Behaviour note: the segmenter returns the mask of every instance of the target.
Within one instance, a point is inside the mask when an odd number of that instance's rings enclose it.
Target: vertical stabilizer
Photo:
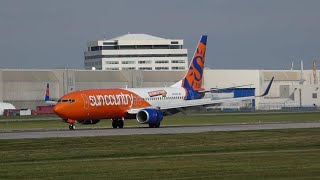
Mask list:
[[[183,87],[187,89],[192,89],[197,90],[201,89],[202,84],[203,72],[205,60],[206,47],[207,43],[207,35],[203,35],[200,40],[189,67],[189,69],[186,75],[182,80],[171,86],[172,87]]]
[[[50,100],[49,89],[49,83],[47,83],[47,87],[46,88],[44,101],[49,101]]]

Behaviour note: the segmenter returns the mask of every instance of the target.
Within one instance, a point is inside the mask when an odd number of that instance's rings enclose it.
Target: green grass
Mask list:
[[[293,113],[277,113],[255,114],[245,113],[241,114],[227,113],[223,114],[219,113],[215,114],[192,114],[184,115],[180,114],[172,116],[166,116],[162,122],[162,125],[185,125],[208,124],[213,124],[246,123],[253,123],[286,122],[320,122],[320,112],[297,112]],[[4,118],[0,124],[0,131],[8,130],[37,129],[63,129],[67,128],[68,124],[64,123],[57,118],[57,120],[43,121],[35,118],[35,120],[31,121],[12,121],[11,119],[5,120]],[[85,125],[77,124],[77,128],[111,128],[111,120],[101,120],[98,124],[94,125]],[[134,120],[125,120],[125,126],[147,126],[145,125],[141,125]],[[44,117],[48,118],[47,116]]]
[[[320,175],[320,129],[292,129],[286,130],[245,131],[241,132],[216,132],[193,134],[161,135],[141,135],[73,138],[27,139],[21,140],[0,140],[0,179],[289,179],[317,179]]]

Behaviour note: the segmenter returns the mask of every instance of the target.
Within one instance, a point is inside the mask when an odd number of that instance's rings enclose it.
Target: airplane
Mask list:
[[[50,99],[49,84],[50,83],[47,83],[46,90],[45,89],[45,94],[44,98],[45,104],[51,105],[52,106],[56,104],[57,102]]]
[[[224,99],[220,99],[204,98],[205,93],[217,90],[215,89],[205,90],[202,86],[203,71],[204,67],[207,42],[207,36],[203,35],[200,39],[187,73],[183,79],[169,87],[135,88],[94,89],[76,91],[65,95],[60,98],[54,107],[54,112],[68,123],[70,131],[75,129],[75,123],[88,124],[96,124],[102,119],[111,119],[113,128],[124,128],[124,120],[129,119],[135,119],[142,124],[147,124],[152,128],[159,128],[164,116],[172,115],[191,107],[212,105],[226,102],[250,99],[267,95],[271,86],[273,77],[264,93],[260,96],[252,96]]]

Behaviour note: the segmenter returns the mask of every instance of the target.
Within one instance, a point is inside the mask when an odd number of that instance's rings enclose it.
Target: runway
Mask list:
[[[215,131],[243,131],[260,130],[281,129],[304,128],[320,128],[320,123],[267,123],[263,124],[238,124],[216,125],[208,125],[186,126],[169,126],[158,128],[137,128],[109,129],[91,129],[67,130],[52,130],[30,131],[18,131],[0,132],[0,139],[15,139],[38,138],[46,138],[69,137],[81,137],[104,136],[132,135],[145,134],[172,134],[191,133],[195,133]]]

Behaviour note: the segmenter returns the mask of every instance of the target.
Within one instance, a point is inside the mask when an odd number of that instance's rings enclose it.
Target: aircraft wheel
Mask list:
[[[69,126],[69,130],[75,130],[75,125],[74,124],[70,124]]]
[[[119,128],[123,128],[124,126],[124,121],[122,120],[118,120],[118,126]]]
[[[157,123],[151,123],[149,124],[149,128],[159,128],[160,126],[160,122],[155,122]]]
[[[160,122],[156,122],[158,123],[154,123],[154,127],[157,128],[161,127],[160,126]]]
[[[117,128],[118,124],[118,120],[117,119],[113,119],[115,120],[112,120],[112,126],[113,128]]]

